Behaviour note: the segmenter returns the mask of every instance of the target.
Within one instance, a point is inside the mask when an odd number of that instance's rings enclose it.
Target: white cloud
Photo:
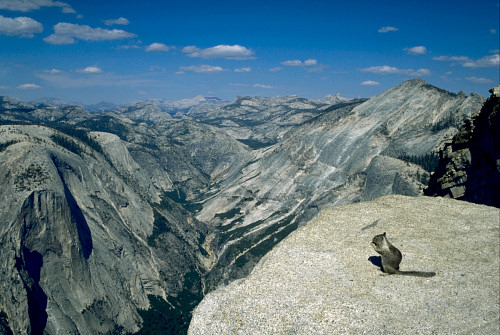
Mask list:
[[[12,11],[16,11],[27,12],[40,9],[42,7],[60,7],[64,13],[75,13],[75,10],[68,4],[64,2],[59,1],[47,0],[0,0],[0,9],[4,9]]]
[[[89,66],[83,69],[78,70],[75,72],[86,74],[98,74],[103,73],[102,69],[96,66]]]
[[[482,57],[482,58],[474,60],[468,57],[464,56],[442,56],[432,58],[438,61],[448,61],[455,62],[460,64],[464,67],[474,68],[483,67],[496,67],[500,66],[500,53],[495,53],[497,54]]]
[[[383,27],[379,29],[378,30],[379,33],[385,33],[393,31],[398,31],[399,29],[395,27],[390,26],[386,26],[384,27]]]
[[[327,66],[317,63],[319,62],[315,59],[307,59],[303,61],[299,60],[288,60],[281,63],[281,65],[289,67],[305,67],[308,72],[312,72],[319,73],[323,72],[324,70]],[[282,68],[278,67],[270,69],[271,72],[277,72],[282,70]]]
[[[421,55],[426,54],[427,50],[425,46],[416,46],[411,48],[406,48],[403,50],[407,51],[408,54],[415,55]]]
[[[304,64],[299,60],[288,60],[281,63],[281,64],[285,66],[296,67],[303,66]]]
[[[117,19],[112,19],[106,20],[104,21],[105,25],[109,26],[114,25],[127,25],[130,23],[129,20],[123,17],[121,17]]]
[[[496,55],[485,56],[477,60],[471,60],[461,64],[465,67],[477,68],[478,67],[496,67],[500,66],[500,54],[494,54]]]
[[[405,74],[413,76],[430,76],[431,74],[430,70],[428,69],[422,68],[415,71],[411,70],[413,69],[403,70],[403,74]]]
[[[304,65],[307,66],[316,66],[318,63],[316,59],[308,59],[304,61]]]
[[[379,74],[397,74],[401,71],[399,69],[395,67],[391,67],[386,65],[382,66],[375,66],[367,68],[361,69],[362,72],[365,72]]]
[[[364,72],[384,75],[393,74],[405,75],[416,76],[427,76],[431,74],[429,70],[424,68],[416,70],[410,69],[398,69],[398,68],[385,65],[381,66],[377,66],[361,69],[360,71]]]
[[[182,52],[186,53],[188,57],[197,58],[211,59],[216,58],[223,58],[233,60],[242,60],[253,59],[254,51],[243,46],[239,45],[218,45],[210,48],[202,49],[195,46],[188,46],[183,48]]]
[[[142,47],[138,45],[134,44],[130,44],[132,45],[122,45],[117,47],[117,49],[127,50],[132,49],[141,49]]]
[[[72,44],[76,42],[75,39],[87,41],[93,41],[116,40],[134,37],[137,35],[118,29],[113,29],[93,28],[89,26],[67,23],[59,23],[54,26],[54,34],[44,38],[44,41],[51,44],[56,44],[60,45],[65,44]]]
[[[271,72],[278,72],[283,70],[283,68],[281,67],[274,67],[268,70]]]
[[[44,73],[53,74],[58,74],[62,73],[62,71],[54,68],[53,69],[47,70],[43,70]]]
[[[18,36],[28,38],[33,38],[35,33],[39,33],[43,32],[43,25],[39,22],[30,18],[26,17],[22,17],[10,18],[0,15],[0,34],[11,36]]]
[[[210,74],[213,73],[217,73],[225,71],[222,67],[218,66],[204,65],[199,65],[195,66],[182,66],[179,71],[178,74],[185,73],[186,71],[190,72],[201,73],[206,73]]]
[[[464,62],[470,60],[468,57],[462,56],[440,56],[438,57],[433,57],[433,60],[442,61],[449,61]]]
[[[380,83],[376,81],[368,80],[369,81],[365,81],[360,84],[360,85],[365,86],[375,86],[380,85]]]
[[[274,87],[269,85],[261,84],[255,83],[257,84],[250,85],[252,84],[238,83],[231,83],[228,85],[236,87],[244,87],[248,88],[250,87],[254,88],[267,89],[273,89]]]
[[[31,83],[25,83],[27,84],[23,84],[16,87],[19,89],[27,90],[34,89],[40,89],[41,87],[41,86]]]
[[[164,72],[167,70],[163,67],[159,66],[150,66],[149,69],[150,72]]]
[[[187,46],[182,49],[182,52],[190,54],[196,52],[200,50],[200,49],[195,46]]]
[[[166,52],[170,50],[170,47],[164,44],[160,43],[152,43],[146,48],[146,52]]]
[[[251,68],[249,67],[241,67],[243,68],[238,68],[233,71],[240,73],[247,72],[251,72]]]
[[[255,84],[251,86],[255,88],[271,89],[273,88],[273,87],[269,85],[259,84]]]
[[[467,77],[466,80],[476,83],[481,84],[489,84],[494,83],[494,81],[490,79],[484,78],[473,77],[475,76],[471,77]]]
[[[304,61],[298,60],[288,60],[281,63],[282,65],[286,66],[295,67],[312,66],[316,66],[318,65],[318,61],[315,59],[308,59]]]
[[[310,67],[306,68],[306,71],[312,73],[322,73],[328,66],[321,64],[317,65],[319,66]]]

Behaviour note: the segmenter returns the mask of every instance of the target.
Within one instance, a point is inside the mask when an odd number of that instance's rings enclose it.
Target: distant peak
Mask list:
[[[346,98],[341,96],[340,93],[336,93],[335,95],[329,94],[325,96],[322,100],[328,103],[334,103],[343,102],[351,100],[352,99]]]
[[[423,85],[427,85],[427,82],[423,79],[419,78],[416,78],[403,82],[403,85],[407,84],[417,86]]]

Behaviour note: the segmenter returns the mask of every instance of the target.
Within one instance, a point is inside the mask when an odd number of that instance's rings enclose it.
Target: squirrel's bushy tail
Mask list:
[[[397,274],[410,276],[425,277],[431,277],[436,275],[436,273],[434,272],[429,272],[411,271],[398,271]]]

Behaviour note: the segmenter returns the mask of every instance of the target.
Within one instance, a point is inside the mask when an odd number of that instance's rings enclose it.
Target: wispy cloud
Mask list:
[[[51,44],[63,45],[64,44],[74,44],[77,39],[87,41],[97,41],[116,40],[134,37],[137,35],[122,30],[116,29],[91,28],[90,26],[67,23],[59,23],[54,26],[54,34],[44,38],[44,41]]]
[[[121,17],[117,19],[112,19],[106,20],[105,19],[104,24],[108,26],[117,25],[127,25],[130,23],[129,20],[123,17]]]
[[[0,34],[11,36],[18,36],[26,38],[33,38],[35,33],[39,33],[43,32],[43,25],[39,22],[30,18],[26,17],[22,17],[10,18],[0,15]]]
[[[50,74],[58,74],[62,73],[62,71],[54,68],[53,69],[47,70],[43,70],[42,72]]]
[[[152,43],[144,50],[147,52],[166,52],[170,50],[170,47],[162,43]]]
[[[28,83],[24,84],[17,86],[18,89],[27,90],[41,89],[41,86],[40,86],[36,84],[31,83]]]
[[[430,70],[423,68],[417,70],[411,69],[401,69],[394,67],[393,67],[385,65],[381,66],[375,66],[367,68],[361,69],[359,71],[364,72],[385,75],[394,74],[414,76],[428,76],[431,74]]]
[[[298,60],[288,60],[281,63],[282,65],[286,66],[295,67],[314,66],[318,65],[318,61],[315,59],[308,59],[304,61]]]
[[[0,9],[3,9],[12,11],[16,11],[27,12],[40,9],[42,7],[60,7],[64,13],[75,13],[75,10],[68,4],[64,2],[59,1],[47,0],[0,0]]]
[[[439,56],[437,57],[433,57],[433,60],[441,61],[445,61],[462,62],[468,61],[470,60],[468,57],[464,56]]]
[[[125,50],[136,49],[142,49],[142,46],[140,46],[136,44],[128,44],[130,45],[125,45],[117,46],[117,49]]]
[[[249,67],[241,67],[243,68],[238,68],[233,71],[239,73],[251,72],[251,68]]]
[[[301,60],[288,60],[281,63],[281,65],[289,67],[303,67],[309,72],[321,73],[327,66],[317,63],[319,62],[315,59],[307,59],[303,61]],[[273,72],[276,72],[281,70],[281,68],[274,68],[269,71]]]
[[[485,56],[481,58],[476,60],[472,60],[468,61],[463,64],[461,64],[465,67],[477,68],[478,67],[496,67],[500,66],[500,54],[494,54],[496,55]]]
[[[96,66],[89,66],[83,69],[76,70],[77,73],[88,74],[98,74],[103,73],[102,69]]]
[[[416,47],[406,48],[404,49],[408,54],[413,55],[422,55],[427,53],[427,50],[425,46],[414,46]]]
[[[380,33],[385,33],[393,31],[397,31],[400,29],[395,27],[389,26],[385,26],[378,29],[379,34]]]
[[[466,80],[470,81],[474,83],[481,84],[490,84],[494,83],[494,81],[490,79],[486,78],[478,77],[480,78],[476,77],[472,76],[473,77],[466,77]]]
[[[222,67],[218,66],[206,65],[196,65],[192,66],[184,66],[180,67],[180,72],[177,73],[187,72],[204,73],[208,74],[217,73],[225,71]]]
[[[165,67],[160,66],[156,66],[156,65],[154,66],[150,66],[149,69],[150,72],[164,72],[166,71]]]
[[[369,81],[364,81],[359,85],[366,86],[375,86],[380,85],[380,83],[376,81],[368,80]]]
[[[251,86],[255,88],[268,89],[272,89],[273,87],[269,85],[261,84],[255,84]]]
[[[231,86],[238,87],[254,88],[263,89],[273,89],[274,87],[270,85],[256,83],[256,84],[235,83],[230,83],[229,85]]]
[[[98,75],[92,75],[92,73],[84,73],[76,71],[64,72],[57,75],[52,74],[40,71],[35,73],[36,77],[43,80],[51,86],[55,87],[64,88],[102,87],[142,87],[145,85],[153,85],[156,83],[146,75],[119,75],[103,72]]]
[[[218,45],[210,48],[202,49],[195,46],[188,46],[183,48],[182,51],[187,54],[187,56],[194,58],[200,58],[207,59],[222,58],[232,60],[242,60],[253,59],[254,51],[243,46],[239,45]]]
[[[465,56],[442,56],[432,58],[438,61],[447,61],[460,64],[464,67],[473,68],[485,67],[483,68],[492,67],[496,67],[500,66],[500,54],[496,52],[496,54],[483,57],[475,60]]]
[[[279,72],[283,70],[283,68],[281,67],[274,67],[270,69],[269,70],[269,71],[274,73],[275,72]]]

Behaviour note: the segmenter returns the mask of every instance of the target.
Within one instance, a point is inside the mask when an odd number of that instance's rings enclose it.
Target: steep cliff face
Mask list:
[[[485,103],[480,112],[467,119],[460,130],[451,141],[446,142],[444,147],[440,152],[440,160],[439,165],[429,183],[429,187],[424,191],[428,195],[442,196],[500,207],[500,85],[490,91],[492,95]]]
[[[8,326],[17,333],[128,333],[138,331],[143,321],[137,310],[147,310],[150,306],[149,295],[158,296],[171,301],[184,289],[185,275],[191,272],[202,271],[200,243],[204,235],[203,224],[195,222],[179,205],[161,197],[161,193],[152,186],[149,177],[140,169],[117,136],[107,133],[90,134],[104,149],[98,152],[81,142],[46,126],[0,126],[0,143],[4,144],[0,156],[0,207],[1,281],[0,310],[8,315]],[[161,245],[168,241],[168,248]],[[162,200],[165,206],[158,206]]]

